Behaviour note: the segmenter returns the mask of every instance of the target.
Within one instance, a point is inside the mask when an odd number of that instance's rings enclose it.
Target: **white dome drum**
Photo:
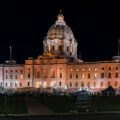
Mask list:
[[[73,33],[69,26],[65,23],[63,14],[60,14],[56,17],[58,18],[54,25],[52,25],[48,31],[47,36],[46,36],[44,41],[43,42],[44,49],[44,53],[51,53],[51,55],[55,56],[59,56],[59,57],[61,56],[66,58],[73,57],[76,59],[77,59],[77,42],[74,37]]]

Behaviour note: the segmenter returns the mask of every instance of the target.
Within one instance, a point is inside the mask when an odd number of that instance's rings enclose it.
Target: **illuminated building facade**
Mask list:
[[[36,59],[30,57],[27,61],[26,59],[24,65],[12,64],[10,62],[0,66],[0,84],[3,88],[7,89],[8,88],[18,88],[31,87],[45,89],[54,89],[62,91],[73,91],[74,89],[79,90],[86,89],[84,90],[89,90],[93,92],[95,91],[99,91],[106,88],[111,85],[112,87],[116,89],[120,89],[120,57],[118,56],[113,57],[113,60],[109,61],[88,62],[84,62],[77,57],[77,44],[78,46],[77,40],[76,40],[72,31],[66,23],[65,23],[63,14],[59,14],[57,20],[53,26],[51,26],[47,34],[47,35],[43,41],[43,45],[44,53]],[[12,70],[13,72],[10,71]],[[12,75],[13,77],[10,76]]]

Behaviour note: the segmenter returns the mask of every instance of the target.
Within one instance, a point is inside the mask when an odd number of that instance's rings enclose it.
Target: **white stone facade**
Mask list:
[[[116,89],[120,89],[120,57],[118,56],[114,57],[114,59],[110,61],[87,62],[83,62],[83,61],[78,59],[77,56],[77,42],[71,30],[66,24],[64,20],[64,16],[62,14],[58,14],[58,19],[54,25],[50,28],[47,34],[47,35],[43,41],[44,51],[43,55],[37,57],[39,58],[36,59],[30,58],[27,60],[25,60],[25,64],[23,65],[16,64],[15,61],[8,61],[4,64],[0,65],[0,86],[6,89],[14,88],[15,89],[29,87],[39,88],[46,89],[50,89],[52,88],[63,91],[73,91],[74,89],[79,90],[83,89],[93,91],[93,92],[102,90],[106,88],[111,85],[112,87]]]

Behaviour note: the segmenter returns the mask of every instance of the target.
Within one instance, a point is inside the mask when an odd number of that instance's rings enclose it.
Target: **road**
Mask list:
[[[0,120],[120,120],[120,114],[91,114],[89,115],[61,115],[57,116],[59,115],[55,116],[56,115],[52,116],[48,115],[50,116],[33,116],[19,117],[6,117],[8,116],[4,117],[1,117]]]

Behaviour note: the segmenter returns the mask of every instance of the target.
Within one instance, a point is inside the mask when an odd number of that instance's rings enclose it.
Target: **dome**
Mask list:
[[[50,39],[68,39],[69,40],[74,39],[74,36],[72,31],[68,25],[65,24],[67,23],[65,23],[63,14],[60,14],[56,17],[58,18],[55,24],[51,26],[47,34],[47,38]]]

